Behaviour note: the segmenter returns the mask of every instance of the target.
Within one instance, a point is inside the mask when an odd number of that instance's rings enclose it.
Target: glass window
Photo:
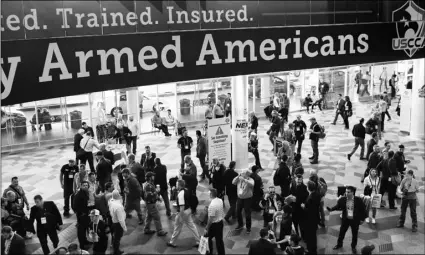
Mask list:
[[[158,106],[157,89],[157,85],[146,86],[138,87],[139,93],[140,118],[141,133],[152,132],[152,127],[151,120],[154,115],[154,112],[158,109],[163,109],[162,105],[164,102],[159,101],[159,108]],[[164,106],[167,107],[167,105]]]
[[[289,97],[290,101],[290,107],[289,111],[291,112],[300,110],[301,108],[302,93],[304,85],[304,71],[294,71],[289,73],[289,93],[286,95]]]
[[[319,72],[319,85],[321,90],[323,86],[327,86],[324,84],[328,84],[329,88],[329,90],[325,97],[325,101],[327,102],[328,107],[333,107],[338,98],[338,95],[341,94],[344,96],[345,92],[345,76],[346,68],[343,68],[339,69],[320,69]]]
[[[65,114],[62,105],[62,98],[55,98],[53,99],[41,100],[36,102],[37,110],[37,114],[40,113],[38,116],[38,125],[40,141],[47,141],[63,139],[65,138],[65,131],[64,122]]]
[[[355,1],[347,0],[337,0],[339,1],[335,1],[335,24],[354,23],[356,23],[357,19],[357,8],[356,3]]]
[[[358,93],[357,91],[358,85],[356,77],[358,72],[359,74],[360,68],[359,66],[353,66],[347,68],[348,73],[348,77],[347,94],[350,98],[352,102],[358,102]]]
[[[90,106],[88,100],[88,94],[64,97],[62,103],[62,114],[65,114],[63,119],[65,128],[65,134],[67,139],[73,139],[73,138],[77,131],[81,128],[82,122],[88,123],[88,125],[92,125],[93,130],[96,132],[96,121],[97,119],[92,122],[90,120]],[[95,118],[94,112],[92,117]]]
[[[318,88],[319,80],[318,69],[311,69],[309,70],[305,70],[304,73],[304,92],[302,96],[302,98],[305,98],[309,93],[314,101],[318,95]]]
[[[335,19],[334,4],[335,0],[329,0],[325,1],[311,1],[311,25],[324,24],[334,24]]]
[[[378,16],[379,10],[378,12],[379,6],[379,2],[377,1],[367,1],[363,0],[361,1],[357,0],[357,23],[363,23],[378,22]]]
[[[382,64],[374,65],[373,68],[373,95],[379,96],[385,92],[383,91],[387,91],[390,95],[391,91],[391,90],[389,86],[389,81],[394,73],[396,73],[397,69],[397,63],[389,63],[387,64]]]

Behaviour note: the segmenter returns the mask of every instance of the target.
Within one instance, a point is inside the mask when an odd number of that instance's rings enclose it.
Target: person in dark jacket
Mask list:
[[[275,247],[268,239],[269,232],[267,228],[264,228],[260,230],[260,239],[251,243],[250,246],[249,250],[248,255],[261,255],[265,254],[270,255],[276,255],[275,248]]]
[[[50,201],[43,201],[43,199],[39,194],[34,197],[35,206],[32,207],[30,211],[30,216],[28,225],[32,228],[29,232],[35,233],[34,225],[34,221],[38,222],[37,223],[37,237],[38,237],[44,254],[46,255],[50,253],[49,249],[48,244],[47,236],[49,236],[54,248],[57,248],[59,242],[59,238],[57,232],[63,224],[61,216],[59,211],[57,207],[54,202]]]
[[[109,160],[110,164],[113,165],[115,164],[115,160],[113,152],[106,149],[106,144],[102,143],[99,146],[99,151],[101,151],[102,152],[105,159]]]
[[[141,186],[145,183],[145,175],[146,173],[144,168],[143,168],[141,164],[135,161],[135,155],[133,154],[129,154],[128,157],[128,162],[129,162],[127,167],[129,168],[131,173],[135,176]]]
[[[271,120],[272,124],[268,132],[270,143],[271,141],[273,148],[274,146],[274,142],[275,138],[278,134],[280,130],[282,120],[281,119],[279,116],[277,111],[273,109],[272,114],[272,118]]]
[[[352,155],[354,155],[354,154],[359,146],[360,144],[361,149],[360,156],[360,160],[363,160],[368,159],[364,157],[364,142],[366,131],[364,125],[363,127],[364,120],[365,119],[361,118],[359,123],[355,125],[354,126],[352,130],[352,135],[354,136],[355,140],[355,145],[351,153],[347,154],[348,160],[350,160]]]
[[[166,209],[166,214],[169,218],[171,216],[171,212],[168,193],[167,176],[167,167],[161,163],[161,162],[160,158],[155,158],[155,166],[154,170],[155,176],[154,183],[156,186],[160,185],[160,191],[159,193],[163,199]]]
[[[345,127],[345,129],[349,129],[349,118],[352,114],[352,104],[350,100],[349,96],[345,96],[345,101],[344,108],[342,116],[344,121]]]
[[[117,126],[117,132],[114,138],[118,139],[117,140],[117,143],[126,145],[126,148],[127,156],[130,152],[131,154],[131,139],[132,133],[130,129],[122,124],[123,123],[118,123]]]
[[[145,171],[145,173],[149,171],[153,171],[155,164],[156,153],[152,152],[150,146],[145,146],[145,153],[142,154],[140,163],[144,169]]]
[[[303,247],[299,245],[300,239],[299,235],[295,234],[292,234],[290,237],[289,241],[289,245],[290,246],[286,247],[285,253],[288,255],[304,255],[305,252]]]
[[[82,181],[80,189],[74,196],[74,202],[73,200],[74,208],[74,212],[76,213],[78,225],[77,226],[77,235],[80,246],[83,250],[86,244],[88,244],[88,240],[86,238],[86,231],[89,225],[89,209],[88,205],[89,199],[89,185],[90,185],[88,181]]]
[[[255,164],[261,171],[262,169],[262,168],[259,155],[258,146],[258,140],[257,135],[258,134],[254,133],[249,134],[251,135],[249,141],[249,148],[250,152],[254,155],[255,159]]]
[[[103,219],[101,218],[99,210],[93,209],[90,213],[90,223],[88,229],[88,235],[92,237],[93,245],[93,253],[97,255],[98,254],[105,254],[106,251],[108,247],[108,237],[105,230],[106,230],[106,225]]]
[[[223,178],[225,186],[225,191],[228,198],[229,203],[230,207],[226,214],[224,218],[225,219],[228,224],[231,216],[235,220],[236,218],[236,213],[235,208],[236,210],[237,194],[237,186],[232,184],[233,179],[239,175],[235,172],[235,168],[236,162],[232,160],[229,164],[229,168],[224,172]]]
[[[92,138],[93,136],[94,138],[94,132],[92,127],[88,126],[89,125],[85,122],[82,122],[82,129],[84,130],[84,134],[87,134],[85,133],[90,132]]]
[[[251,169],[252,173],[250,177],[253,179],[254,179],[254,185],[252,201],[252,209],[255,211],[261,211],[262,209],[259,204],[262,199],[264,195],[262,178],[258,175],[258,173],[260,170],[255,164]]]
[[[392,183],[391,179],[397,176],[398,174],[396,163],[396,161],[394,158],[394,151],[388,151],[388,158],[384,159],[377,167],[378,172],[380,172],[381,184],[379,193],[384,196],[385,192],[388,192],[388,196],[389,208],[392,210],[396,210],[395,203],[394,198],[395,200],[397,186]],[[383,198],[381,201],[381,208],[385,207]]]
[[[396,162],[396,167],[398,172],[403,175],[403,173],[404,175],[406,170],[404,165],[410,163],[410,161],[405,159],[404,152],[405,146],[401,144],[400,146],[399,144],[399,151],[395,152],[394,159]]]
[[[70,216],[69,209],[70,211],[70,198],[73,193],[73,189],[74,179],[75,174],[79,172],[79,169],[74,160],[70,159],[68,164],[63,165],[60,171],[60,180],[61,186],[63,190],[64,200],[64,211],[63,215],[66,217]]]
[[[279,211],[282,201],[282,199],[280,195],[275,193],[275,188],[274,186],[270,186],[268,190],[268,193],[265,194],[263,199],[260,202],[260,207],[263,208],[263,227],[268,227],[269,223],[273,221],[274,214],[278,211]]]
[[[98,151],[96,155],[98,162],[97,166],[96,167],[96,172],[97,178],[99,182],[99,188],[101,192],[105,192],[105,185],[106,183],[111,181],[111,176],[113,169],[111,163],[106,160],[103,154],[103,152],[99,151]]]
[[[131,218],[131,213],[134,209],[137,213],[139,221],[139,225],[142,225],[144,222],[143,216],[140,204],[142,197],[142,188],[136,178],[132,176],[129,169],[127,168],[126,168],[122,170],[122,174],[125,181],[125,187],[124,192],[126,197],[125,202],[125,211],[126,213],[128,218]]]
[[[287,155],[283,155],[281,159],[281,161],[279,165],[279,169],[277,170],[276,171],[275,176],[277,173],[277,179],[279,179],[279,183],[281,190],[281,196],[284,198],[288,196],[289,194],[290,187],[291,181],[291,172],[288,166],[287,165],[288,156]]]
[[[370,154],[367,166],[367,170],[365,172],[364,176],[365,178],[368,174],[369,176],[369,170],[372,169],[376,169],[377,171],[377,175],[380,176],[380,173],[378,169],[377,168],[379,164],[383,159],[382,155],[381,154],[380,149],[378,145],[375,145],[374,147],[374,151]]]
[[[366,158],[369,159],[369,157],[372,152],[375,145],[377,145],[379,140],[378,141],[378,136],[376,132],[374,132],[373,134],[372,132],[371,138],[368,142],[367,145],[367,149]]]
[[[342,118],[344,118],[343,116],[345,109],[345,102],[342,96],[342,94],[339,94],[339,97],[336,103],[335,108],[336,108],[335,117],[332,123],[330,124],[336,125],[336,121],[337,121],[339,115],[341,115]]]
[[[296,139],[295,143],[298,143],[297,152],[297,154],[301,154],[301,149],[303,141],[305,138],[305,134],[307,130],[307,127],[304,121],[302,120],[301,119],[301,115],[299,114],[295,117],[297,117],[297,119],[293,121],[294,127],[294,131]],[[295,144],[294,145],[295,147]]]
[[[210,169],[209,170],[210,182],[211,186],[217,190],[217,197],[223,200],[224,200],[225,189],[225,185],[223,177],[224,173],[226,169],[224,165],[220,163],[217,157],[214,157],[212,161]]]
[[[255,113],[253,110],[251,113],[250,111],[249,120],[249,133],[257,133],[258,125],[258,119],[255,115]]]
[[[196,152],[196,156],[199,160],[202,171],[201,178],[204,179],[206,178],[204,177],[209,177],[206,165],[205,160],[207,153],[208,149],[207,148],[207,143],[206,138],[202,136],[202,134],[200,130],[196,130],[197,143]]]
[[[305,204],[307,199],[309,195],[307,188],[307,187],[303,182],[303,176],[299,174],[297,174],[295,179],[292,183],[290,191],[290,195],[294,196],[297,200],[293,203],[291,205],[293,209],[293,217],[292,217],[295,230],[297,234],[297,235],[301,235],[304,239],[305,234],[304,229],[305,227],[303,223],[304,223],[305,218],[303,217],[304,213],[303,208],[302,210],[301,204]]]
[[[20,255],[27,254],[26,249],[25,239],[18,234],[13,232],[13,229],[9,226],[4,226],[1,231],[1,254],[14,255]]]
[[[317,234],[316,234],[318,226],[320,222],[320,206],[321,196],[317,191],[317,187],[315,183],[310,180],[307,184],[307,188],[309,195],[305,203],[301,204],[301,207],[304,211],[305,222],[304,223],[305,228],[304,229],[305,234],[304,239],[307,245],[307,249],[309,254],[317,254]]]
[[[313,103],[313,101],[310,95],[311,94],[307,94],[307,96],[304,100],[304,103],[303,103],[306,108],[306,110],[308,114],[310,113],[309,110],[310,107]]]
[[[75,133],[74,140],[74,152],[76,153],[81,149],[80,145],[82,138],[83,140],[84,129],[79,129],[77,133],[76,135]],[[76,154],[76,161],[75,161],[78,166],[79,160]]]
[[[378,123],[379,125],[378,120],[373,117],[372,117],[365,123],[366,129],[366,133],[369,134],[373,134],[374,132],[378,132],[378,127],[379,129]]]
[[[364,221],[367,216],[366,213],[365,206],[361,198],[354,195],[355,189],[354,187],[348,186],[346,189],[346,195],[340,198],[335,206],[331,208],[327,207],[328,212],[339,210],[337,211],[342,211],[342,220],[337,245],[332,248],[335,250],[342,248],[345,235],[349,227],[351,227],[352,235],[352,239],[351,243],[352,253],[354,254],[358,253],[356,249],[358,236],[359,227]]]

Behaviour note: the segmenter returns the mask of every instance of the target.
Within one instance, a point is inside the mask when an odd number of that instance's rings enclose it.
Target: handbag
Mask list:
[[[209,252],[208,238],[204,236],[201,236],[200,242],[199,244],[198,251],[199,253],[204,255],[208,252]]]
[[[391,179],[392,184],[396,186],[399,186],[401,182],[401,176],[399,172],[397,175],[398,176],[392,176]]]
[[[86,152],[85,149],[88,143],[91,138],[89,138],[86,143],[84,147],[85,148],[81,148],[77,151],[76,156],[78,158],[80,158],[84,156]]]
[[[382,196],[381,194],[376,194],[372,196],[371,201],[372,199],[371,203],[372,208],[380,208],[381,204]]]

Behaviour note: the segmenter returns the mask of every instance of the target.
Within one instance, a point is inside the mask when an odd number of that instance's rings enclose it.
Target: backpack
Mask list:
[[[324,126],[317,124],[315,124],[319,126],[320,130],[320,134],[317,136],[321,139],[324,139],[326,136],[325,130]]]
[[[197,207],[199,203],[199,201],[196,195],[191,192],[188,191],[190,190],[185,189],[184,192],[185,204],[189,204],[189,208],[191,209],[193,214],[195,214],[197,209]]]
[[[326,195],[328,186],[327,186],[326,182],[323,178],[319,178],[318,183],[319,192],[322,197]]]

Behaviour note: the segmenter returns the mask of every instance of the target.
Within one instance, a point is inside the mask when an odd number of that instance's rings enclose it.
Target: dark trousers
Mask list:
[[[78,158],[76,152],[75,154],[76,154],[75,159],[75,163],[78,167],[79,165],[80,159]]]
[[[391,120],[391,117],[388,111],[388,108],[385,113],[388,117],[389,120]],[[388,105],[388,107],[389,107],[389,106]]]
[[[184,161],[184,157],[187,155],[191,155],[191,152],[190,151],[188,152],[181,151],[181,169],[184,169],[185,164]]]
[[[300,236],[304,239],[305,238],[304,227],[302,223],[302,219],[300,218],[293,218],[293,223],[296,234]]]
[[[198,155],[198,160],[199,158],[200,165],[202,169],[202,177],[204,177],[208,176],[208,169],[204,166],[206,166],[205,159],[206,159],[206,155]]]
[[[132,144],[132,153],[135,155],[137,151],[137,136],[132,136],[131,135],[130,140]]]
[[[238,220],[238,226],[242,226],[244,225],[242,215],[242,211],[243,209],[245,213],[246,223],[246,227],[249,231],[251,228],[251,210],[252,198],[240,199],[239,197],[237,200],[236,208],[236,212]]]
[[[382,112],[381,115],[381,131],[384,131],[385,115],[386,115],[385,112]]]
[[[417,199],[404,199],[403,197],[401,207],[401,214],[399,218],[399,223],[404,226],[406,215],[408,205],[410,209],[410,213],[412,221],[412,227],[416,227],[418,226],[417,219],[416,206],[417,208]]]
[[[346,112],[342,115],[344,122],[345,128],[348,129],[349,129],[349,118],[347,112]]]
[[[393,184],[386,178],[381,178],[380,194],[383,196],[384,196],[385,192],[388,192],[388,197],[389,207],[391,208],[395,207],[395,199],[397,186]]]
[[[359,146],[361,147],[360,158],[363,158],[364,156],[364,149],[365,145],[364,142],[364,138],[359,137],[355,137],[355,145],[351,153],[349,153],[350,157],[355,153]]]
[[[343,241],[345,237],[345,235],[349,227],[351,227],[352,234],[352,238],[351,247],[356,249],[358,236],[359,226],[359,222],[352,219],[343,219],[341,223],[339,236],[338,238],[337,245],[342,247],[343,245]]]
[[[314,107],[317,105],[318,106],[320,111],[322,111],[322,103],[323,99],[320,99],[316,101],[312,104],[312,106],[311,110],[314,111]]]
[[[81,164],[84,164],[85,165],[87,161],[88,161],[90,169],[91,172],[95,172],[94,164],[93,153],[91,152],[86,152],[83,157],[82,159],[81,157]]]
[[[277,137],[278,132],[279,131],[271,131],[269,135],[269,140],[274,147],[274,142],[276,135]]]
[[[312,104],[308,104],[307,103],[306,108],[307,113],[309,113],[309,109],[311,105],[312,107]],[[313,110],[313,109],[312,108],[312,110]]]
[[[156,125],[154,126],[160,130],[162,130],[165,135],[169,135],[168,128],[166,125],[162,124],[160,125]]]
[[[305,236],[305,240],[304,240],[307,246],[308,254],[317,254],[317,233],[316,235],[317,229],[317,224],[312,224],[315,226],[308,226],[308,228],[306,228],[304,236]]]
[[[236,196],[236,194],[232,195],[233,194],[227,194],[228,199],[230,207],[225,216],[226,219],[229,219],[231,217],[235,218],[236,214],[237,194]]]
[[[50,253],[50,249],[49,251],[47,236],[49,236],[54,248],[56,249],[59,243],[59,239],[58,236],[57,231],[55,228],[51,228],[51,229],[39,231],[37,231],[37,237],[39,238],[40,244],[42,248],[44,255],[46,255]]]
[[[290,191],[290,184],[282,184],[284,185],[280,185],[281,190],[281,194],[282,198],[284,198],[288,196]]]
[[[78,222],[77,231],[77,235],[78,239],[81,249],[84,249],[84,246],[89,243],[88,242],[86,238],[86,231],[89,226],[90,222],[89,216],[87,214],[83,214],[79,213],[77,215]]]
[[[228,117],[231,115],[231,111],[230,110],[226,110],[225,112],[225,116]],[[223,254],[224,254],[224,253],[223,252]]]
[[[296,143],[298,143],[297,152],[297,154],[301,154],[301,151],[303,140],[305,140],[300,137],[297,137],[294,145],[294,147]]]
[[[265,228],[269,226],[269,223],[273,221],[273,214],[265,213],[263,215],[263,227]]]
[[[163,200],[165,205],[166,211],[167,216],[171,215],[170,203],[169,201],[168,190],[166,189],[161,189],[160,194]]]
[[[255,160],[255,165],[261,169],[262,169],[262,167],[260,161],[258,149],[253,149],[252,152],[253,156],[254,154]]]
[[[121,223],[113,223],[112,226],[112,233],[113,235],[112,240],[112,244],[114,252],[113,254],[116,255],[120,255],[120,243],[122,236],[123,238],[124,231],[120,224]]]
[[[223,238],[223,221],[221,221],[216,223],[212,223],[208,231],[208,241],[210,254],[214,254],[213,251],[213,244],[212,239],[215,238],[216,242],[216,246],[218,254],[219,255],[223,255],[225,254],[225,250]]]
[[[313,152],[313,157],[312,161],[317,161],[319,157],[318,143],[319,142],[315,140],[311,140],[311,145]]]
[[[335,114],[335,117],[333,123],[335,124],[337,120],[339,115],[343,118],[344,118],[344,117],[342,113],[342,111],[341,113],[338,109]]]
[[[72,194],[72,186],[71,188],[65,187],[64,188],[64,212],[69,212],[70,208],[70,197]]]

